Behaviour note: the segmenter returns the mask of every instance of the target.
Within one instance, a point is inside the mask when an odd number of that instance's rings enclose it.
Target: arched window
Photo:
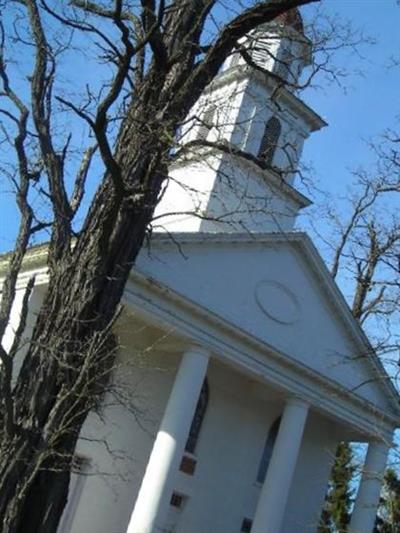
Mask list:
[[[214,124],[213,125],[216,109],[215,105],[210,104],[205,110],[201,119],[201,124],[199,127],[197,137],[198,140],[206,140],[210,131]]]
[[[272,454],[274,446],[278,433],[281,420],[281,417],[280,417],[274,421],[269,431],[264,448],[259,467],[257,475],[257,482],[263,483],[265,479]]]
[[[278,142],[281,132],[281,124],[279,120],[275,117],[271,117],[266,124],[264,133],[258,154],[258,157],[263,158],[268,165],[271,165],[277,148]]]
[[[196,408],[190,429],[189,435],[185,447],[185,451],[194,454],[201,428],[207,408],[209,399],[209,388],[207,379],[205,379],[201,390]]]

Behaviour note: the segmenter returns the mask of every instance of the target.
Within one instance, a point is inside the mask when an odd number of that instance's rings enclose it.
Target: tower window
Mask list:
[[[268,468],[277,436],[281,420],[281,416],[275,420],[270,429],[268,434],[264,448],[259,467],[257,475],[257,482],[262,483],[265,481],[266,476]]]
[[[216,108],[214,105],[208,105],[204,112],[201,125],[199,127],[197,137],[198,140],[206,140],[210,131],[214,124],[213,124]]]
[[[260,148],[259,147],[258,157],[264,159],[267,164],[271,165],[277,148],[279,139],[281,132],[281,124],[279,120],[275,117],[271,117],[268,121],[265,127],[264,134],[262,138]]]
[[[207,408],[209,399],[209,388],[207,379],[205,379],[202,387],[192,422],[190,429],[189,436],[186,443],[185,451],[194,454],[201,428]]]

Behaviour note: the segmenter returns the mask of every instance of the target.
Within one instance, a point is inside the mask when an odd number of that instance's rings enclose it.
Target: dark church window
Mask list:
[[[198,130],[197,139],[202,140],[206,140],[210,131],[214,124],[213,124],[216,108],[214,105],[209,105],[205,110],[203,115],[201,119],[201,124]]]
[[[174,492],[171,497],[170,504],[172,506],[178,508],[182,508],[184,501],[185,497],[183,495],[176,492]]]
[[[252,520],[248,519],[249,518],[244,518],[242,524],[241,529],[241,533],[250,533],[251,531],[252,524]]]
[[[194,454],[199,436],[201,428],[203,422],[209,399],[209,388],[207,379],[205,379],[202,387],[192,422],[189,434],[184,451]]]
[[[264,482],[267,472],[270,461],[277,436],[281,420],[280,416],[272,425],[269,431],[264,448],[259,467],[257,477],[257,482],[262,483]]]
[[[281,124],[279,120],[275,117],[271,117],[268,121],[266,125],[258,154],[258,157],[264,159],[267,164],[271,165],[277,148],[278,142],[281,132]]]

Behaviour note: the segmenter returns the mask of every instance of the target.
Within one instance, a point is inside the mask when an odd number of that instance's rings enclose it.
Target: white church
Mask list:
[[[151,247],[143,250],[126,286],[123,315],[118,324],[120,351],[114,380],[124,391],[127,404],[106,397],[102,416],[90,415],[77,450],[81,474],[73,474],[69,499],[58,533],[316,533],[336,448],[340,441],[365,442],[369,447],[350,525],[351,533],[372,533],[383,475],[395,428],[400,425],[400,407],[398,395],[308,235],[294,229],[297,214],[311,202],[295,188],[295,172],[307,136],[327,124],[290,89],[310,60],[310,46],[304,34],[299,13],[293,12],[273,24],[258,28],[248,39],[252,67],[235,51],[193,110],[181,132],[182,155],[170,171],[169,185],[156,211]],[[33,269],[37,272],[37,284],[31,301],[32,316],[46,288],[45,247],[32,250],[20,282],[20,294]],[[288,87],[280,86],[278,76],[288,79]]]

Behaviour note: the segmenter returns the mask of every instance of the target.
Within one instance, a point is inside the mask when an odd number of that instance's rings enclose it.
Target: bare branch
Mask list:
[[[53,202],[55,221],[53,236],[55,245],[54,250],[54,258],[58,258],[64,251],[69,249],[70,235],[70,222],[71,214],[64,183],[64,172],[62,159],[55,151],[51,132],[50,113],[50,103],[55,65],[51,50],[46,40],[38,8],[34,0],[26,0],[25,4],[28,12],[28,17],[36,49],[36,53],[34,70],[32,75],[31,88],[32,114],[39,140],[41,152],[46,170]],[[48,72],[49,63],[51,65]]]
[[[82,159],[80,168],[76,177],[74,189],[72,195],[70,202],[72,212],[76,213],[81,203],[84,193],[86,180],[91,163],[94,155],[97,149],[97,144],[93,145],[86,150]]]

